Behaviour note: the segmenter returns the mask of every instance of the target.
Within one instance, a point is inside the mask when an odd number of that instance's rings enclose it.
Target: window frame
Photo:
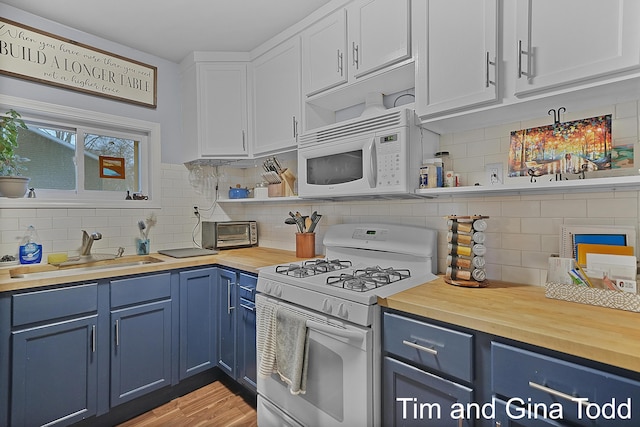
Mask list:
[[[136,136],[140,142],[140,184],[144,195],[148,196],[148,200],[125,200],[126,193],[90,190],[59,190],[35,189],[36,198],[0,198],[0,202],[3,208],[54,207],[109,208],[160,208],[161,156],[160,124],[132,118],[20,98],[0,95],[0,106],[3,112],[11,108],[19,112],[25,122],[35,122],[73,128],[77,131],[77,144],[84,143],[84,135],[80,132],[109,132],[118,135]],[[85,171],[76,171],[78,180]],[[79,167],[76,161],[76,169]]]

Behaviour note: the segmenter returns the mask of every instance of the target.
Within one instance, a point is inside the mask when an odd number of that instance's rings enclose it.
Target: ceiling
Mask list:
[[[326,0],[117,0],[102,1],[69,0],[0,0],[4,3],[59,23],[136,49],[178,63],[193,51],[248,52],[295,23],[330,1]]]

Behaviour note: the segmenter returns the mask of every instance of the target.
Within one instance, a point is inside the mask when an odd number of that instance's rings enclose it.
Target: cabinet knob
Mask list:
[[[332,306],[329,300],[324,298],[322,306],[322,311],[326,313],[331,313],[332,311]]]

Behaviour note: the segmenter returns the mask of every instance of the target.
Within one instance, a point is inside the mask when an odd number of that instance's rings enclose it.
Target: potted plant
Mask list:
[[[0,196],[16,198],[25,196],[30,178],[22,176],[21,173],[25,168],[22,164],[29,159],[19,156],[15,151],[18,146],[18,132],[20,128],[27,129],[26,125],[22,119],[19,113],[10,108],[0,120]]]

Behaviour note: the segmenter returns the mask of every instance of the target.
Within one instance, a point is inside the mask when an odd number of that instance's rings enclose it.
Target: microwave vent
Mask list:
[[[304,134],[299,137],[299,144],[304,145],[328,142],[340,139],[346,138],[389,128],[406,125],[406,120],[403,119],[406,117],[406,110],[400,110],[374,117],[370,117],[321,129]]]

